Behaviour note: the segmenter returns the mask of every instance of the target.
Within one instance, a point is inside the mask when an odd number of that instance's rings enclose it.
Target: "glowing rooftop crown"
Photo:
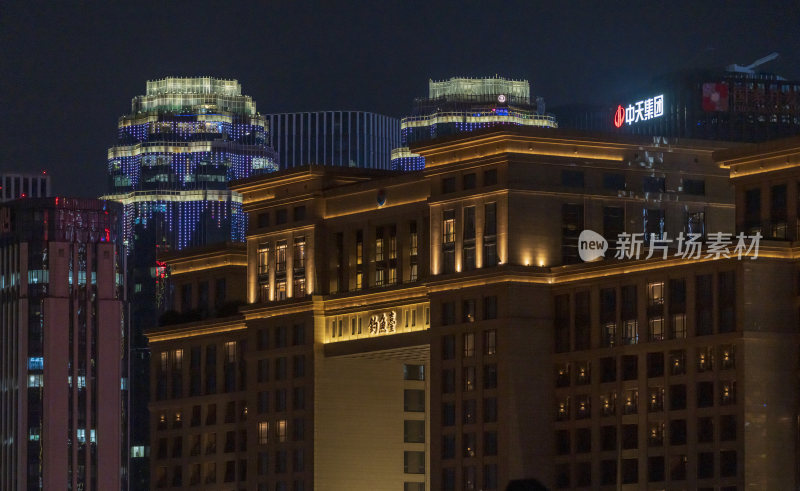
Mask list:
[[[147,81],[146,88],[146,95],[149,96],[167,94],[211,94],[227,96],[241,96],[241,87],[237,80],[228,80],[209,77],[168,77],[160,80]]]
[[[518,98],[527,99],[530,97],[530,86],[528,80],[510,80],[498,77],[490,78],[472,78],[454,77],[449,80],[441,81],[429,80],[429,98],[434,99],[442,97],[477,96],[481,97],[496,96],[501,94]]]

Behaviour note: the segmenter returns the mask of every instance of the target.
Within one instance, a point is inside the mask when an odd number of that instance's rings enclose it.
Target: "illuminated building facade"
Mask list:
[[[603,132],[611,134],[629,134],[659,136],[670,138],[689,138],[744,142],[758,142],[800,134],[800,81],[791,81],[770,73],[741,73],[718,70],[701,70],[670,74],[655,78],[645,87],[604,105],[572,105],[553,108],[562,128]],[[663,97],[663,116],[637,120],[628,118],[618,126],[613,122],[618,108],[636,107],[636,103],[659,95]]]
[[[401,145],[392,152],[392,169],[405,171],[422,170],[426,164],[423,157],[408,150],[409,146],[420,144],[437,138],[500,125],[512,125],[551,128],[558,128],[555,116],[545,113],[545,106],[543,97],[530,98],[530,83],[526,80],[508,80],[500,77],[488,78],[470,78],[454,77],[449,80],[441,81],[429,80],[429,97],[415,99],[411,115],[401,119]]]
[[[391,150],[400,145],[400,123],[398,119],[374,113],[358,111],[322,111],[316,112],[281,113],[264,115],[269,124],[271,143],[278,155],[278,160],[281,170],[308,165],[324,165],[340,167],[355,167],[373,169],[390,169]]]
[[[43,172],[39,174],[27,173],[3,172],[0,175],[0,202],[4,202],[27,197],[34,198],[51,197],[52,191],[50,180],[50,176]]]
[[[120,206],[116,203],[90,199],[50,198],[28,198],[0,205],[0,255],[2,263],[2,302],[0,376],[0,488],[7,490],[58,489],[82,489],[89,490],[128,489],[128,325],[124,281],[125,275]]]
[[[685,489],[795,489],[798,458],[793,442],[797,434],[797,254],[789,241],[763,241],[759,259],[728,257],[674,258],[612,259],[619,233],[644,234],[663,241],[684,234],[734,233],[749,216],[775,222],[783,213],[767,207],[741,214],[740,202],[765,203],[750,188],[772,193],[772,186],[786,185],[785,222],[794,224],[798,216],[786,203],[796,203],[800,143],[788,150],[731,148],[713,142],[614,137],[547,129],[501,128],[441,139],[411,149],[427,159],[424,171],[400,174],[308,166],[233,183],[250,217],[245,261],[240,250],[201,251],[166,260],[175,269],[176,309],[190,311],[226,270],[244,286],[246,304],[236,314],[162,326],[147,331],[153,350],[150,434],[161,450],[152,462],[153,488],[344,489],[499,490],[516,481],[535,479],[552,489],[680,488]],[[612,242],[607,259],[581,264],[578,239],[581,230],[596,230]],[[779,184],[768,171],[786,172]],[[761,171],[762,155],[775,156]]]
[[[119,118],[117,144],[109,149],[107,162],[111,193],[104,198],[121,202],[124,208],[123,237],[129,249],[130,289],[132,293],[133,345],[134,394],[149,393],[147,382],[148,352],[143,330],[155,322],[168,296],[163,279],[163,268],[156,263],[156,253],[219,242],[245,240],[246,217],[242,211],[241,196],[228,189],[228,181],[277,170],[276,153],[268,146],[269,138],[267,120],[256,111],[256,104],[250,96],[243,95],[238,81],[204,77],[188,78],[170,77],[147,82],[145,94],[133,97],[130,114]],[[143,487],[148,479],[146,475],[148,446],[146,396],[134,397],[133,426],[133,474]]]

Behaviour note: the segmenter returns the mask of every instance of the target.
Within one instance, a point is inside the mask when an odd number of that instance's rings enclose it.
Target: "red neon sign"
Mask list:
[[[614,115],[614,124],[616,128],[619,128],[624,124],[625,120],[625,109],[620,105],[618,105],[618,107]]]

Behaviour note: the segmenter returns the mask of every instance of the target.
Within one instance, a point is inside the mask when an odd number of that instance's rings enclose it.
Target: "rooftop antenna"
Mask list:
[[[779,54],[777,52],[773,52],[773,53],[761,58],[746,66],[742,66],[737,64],[731,64],[726,67],[726,71],[740,73],[744,73],[752,75],[755,75],[755,69],[762,65],[766,63],[774,60],[778,58]]]

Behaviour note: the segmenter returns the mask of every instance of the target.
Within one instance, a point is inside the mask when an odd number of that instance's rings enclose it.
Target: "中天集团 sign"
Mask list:
[[[647,121],[664,115],[664,96],[662,94],[630,104],[625,107],[619,104],[614,114],[613,119],[615,127],[619,128],[626,123],[630,126],[639,122]]]

